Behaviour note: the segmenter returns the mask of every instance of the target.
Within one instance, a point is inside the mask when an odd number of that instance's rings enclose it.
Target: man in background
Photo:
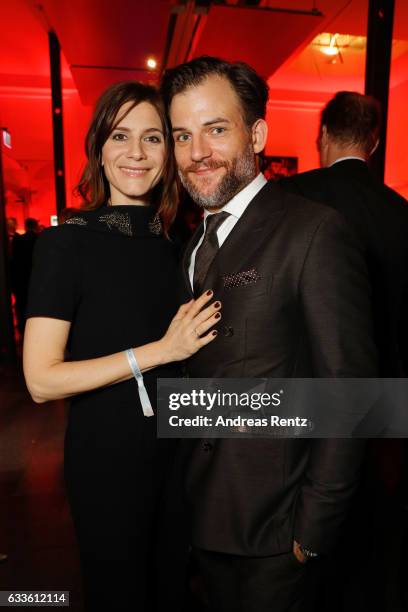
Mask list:
[[[18,240],[19,235],[17,232],[17,228],[18,224],[17,219],[14,217],[8,217],[7,220],[7,225],[8,247],[8,251],[9,257],[11,257],[13,240],[17,237]]]
[[[288,190],[334,208],[344,216],[363,244],[372,286],[374,315],[375,337],[380,359],[380,376],[385,377],[407,376],[408,372],[408,341],[407,328],[404,322],[403,310],[408,291],[408,203],[399,194],[382,183],[370,171],[368,165],[369,158],[378,146],[381,117],[380,107],[376,99],[353,92],[344,91],[336,94],[322,111],[318,142],[321,168],[282,180],[281,185]]]
[[[32,263],[33,251],[39,232],[39,228],[38,221],[32,217],[25,220],[25,233],[17,238],[14,237],[12,245],[11,265],[12,275],[12,288],[15,298],[15,308],[17,320],[17,325],[21,335],[24,333],[25,320],[29,282],[30,278]]]
[[[322,111],[317,143],[320,157],[321,168],[282,180],[281,185],[287,190],[334,208],[343,215],[358,238],[363,248],[371,282],[374,336],[378,351],[380,376],[388,379],[408,376],[408,334],[407,330],[408,292],[408,208],[406,200],[375,177],[369,170],[368,162],[378,145],[381,120],[381,109],[376,99],[353,92],[343,91],[337,93]],[[401,527],[405,522],[403,507],[406,502],[406,440],[373,440],[368,448],[363,483],[343,550],[344,554],[334,572],[336,585],[355,579],[351,591],[363,591],[364,605],[359,597],[354,597],[356,610],[386,610],[387,574],[398,576],[400,560],[403,556]],[[332,610],[343,609],[342,597],[331,597]],[[338,580],[343,568],[348,568],[348,577]],[[360,555],[349,555],[357,543]],[[382,409],[379,421],[387,416]]]

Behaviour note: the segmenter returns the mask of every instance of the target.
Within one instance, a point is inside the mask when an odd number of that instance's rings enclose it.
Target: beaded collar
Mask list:
[[[103,206],[96,210],[88,211],[79,211],[78,214],[65,221],[64,225],[75,225],[91,231],[114,233],[130,237],[136,237],[150,235],[159,236],[163,233],[161,220],[154,208],[146,206],[117,205],[115,206]]]

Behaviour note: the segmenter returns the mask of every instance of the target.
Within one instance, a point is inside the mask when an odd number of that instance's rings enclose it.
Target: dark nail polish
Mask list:
[[[218,335],[218,332],[215,330],[212,331],[212,336],[214,337]]]
[[[221,303],[218,301],[214,303],[214,307],[216,308],[220,308],[221,307]]]
[[[211,294],[212,296],[213,291],[212,290],[208,290],[206,293],[206,295],[210,296]]]
[[[215,319],[219,319],[221,316],[221,315],[218,311],[215,315]]]

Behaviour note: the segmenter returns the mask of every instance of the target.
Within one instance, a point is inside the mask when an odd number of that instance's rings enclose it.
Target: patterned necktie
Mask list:
[[[228,212],[222,211],[222,212],[209,215],[206,220],[206,228],[204,237],[202,242],[196,253],[195,260],[193,281],[194,291],[198,297],[204,290],[203,285],[208,271],[213,260],[218,250],[219,246],[217,236],[217,231],[226,218],[230,215]]]

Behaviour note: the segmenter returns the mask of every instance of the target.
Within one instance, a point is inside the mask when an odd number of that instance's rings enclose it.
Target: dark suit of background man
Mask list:
[[[408,336],[407,332],[408,292],[408,208],[406,200],[381,182],[370,171],[367,163],[378,144],[381,117],[378,101],[356,92],[338,92],[322,111],[318,140],[321,168],[286,179],[281,184],[287,190],[330,206],[342,214],[356,234],[362,246],[370,277],[374,318],[375,340],[379,354],[380,376],[394,378],[408,375]],[[398,555],[407,563],[402,550],[401,525],[406,522],[401,508],[406,500],[406,473],[404,476],[404,441],[384,440],[370,444],[365,473],[364,486],[360,493],[359,510],[362,518],[354,524],[358,532],[354,546],[358,541],[364,552],[362,556],[353,555],[359,566],[352,571],[362,589],[361,573],[367,572],[364,597],[366,608],[360,598],[356,604],[356,610],[386,610],[385,592],[386,576],[398,577]],[[350,556],[346,549],[349,559],[348,568],[352,567]],[[336,597],[338,606],[341,599]]]
[[[259,171],[258,157],[266,143],[267,127],[264,119],[268,94],[267,84],[248,65],[203,57],[166,72],[161,86],[171,119],[180,178],[192,198],[204,209],[204,219],[187,247],[183,263],[185,299],[203,291],[211,288],[222,303],[222,318],[218,327],[218,338],[188,362],[190,377],[356,377],[377,375],[376,354],[372,338],[367,270],[359,247],[338,212],[282,191],[276,184],[268,183]],[[205,583],[212,610],[222,612],[282,612],[315,611],[313,600],[324,555],[333,547],[358,479],[361,445],[357,440],[266,439],[262,440],[219,439],[213,442],[195,441],[185,461],[185,489],[192,520],[192,542]],[[210,256],[215,240],[211,233],[218,213],[222,222],[216,230],[217,253]]]

